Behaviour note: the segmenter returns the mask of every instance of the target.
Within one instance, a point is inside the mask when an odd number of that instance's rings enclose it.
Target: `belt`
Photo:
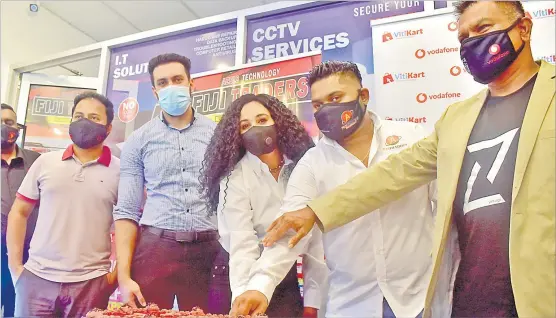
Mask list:
[[[202,242],[215,241],[219,240],[220,236],[216,230],[211,230],[195,232],[182,232],[167,230],[162,229],[150,226],[146,226],[142,226],[143,231],[146,231],[159,237],[174,240],[181,243],[193,243]]]

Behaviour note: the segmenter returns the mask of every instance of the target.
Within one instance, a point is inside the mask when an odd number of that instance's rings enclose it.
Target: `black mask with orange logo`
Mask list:
[[[314,115],[318,127],[325,136],[338,142],[342,142],[347,137],[354,133],[359,127],[362,122],[365,113],[360,104],[359,100],[360,92],[357,98],[353,101],[342,103],[330,103],[322,105],[318,111]]]
[[[1,126],[1,148],[11,148],[15,143],[19,136],[19,129],[3,124]]]

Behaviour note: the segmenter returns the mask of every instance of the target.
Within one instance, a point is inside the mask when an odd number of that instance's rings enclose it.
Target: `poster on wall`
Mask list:
[[[79,94],[86,92],[96,92],[92,89],[39,85],[31,84],[27,101],[27,112],[25,120],[26,129],[24,135],[24,148],[43,153],[45,152],[65,149],[72,142],[69,136],[69,125],[71,121],[71,114],[74,98]]]
[[[310,53],[280,61],[248,64],[242,67],[232,70],[195,78],[192,99],[192,107],[198,112],[205,115],[218,122],[227,107],[237,98],[246,94],[266,94],[276,97],[295,113],[312,137],[318,136],[318,130],[314,121],[313,112],[311,104],[308,83],[308,72],[322,60],[319,53]]]
[[[246,62],[253,62],[313,51],[321,50],[323,61],[330,60],[343,60],[355,62],[361,71],[363,79],[363,85],[373,91],[374,80],[373,45],[370,20],[385,18],[424,11],[424,1],[356,1],[354,2],[334,3],[312,8],[255,19],[248,21],[247,29]],[[371,93],[371,101],[369,106],[373,108],[374,97]]]
[[[444,14],[424,18],[377,25],[373,26],[373,47],[374,51],[376,112],[384,118],[392,120],[415,122],[423,125],[427,130],[432,131],[435,123],[446,108],[451,104],[468,98],[487,87],[476,82],[466,71],[460,59],[460,44],[457,38],[457,26],[455,17],[451,14]],[[555,33],[554,2],[535,1],[523,3],[527,13],[533,21],[532,48],[535,59],[543,59],[551,63],[555,63]]]
[[[236,22],[192,32],[183,33],[164,38],[116,48],[112,50],[110,61],[106,95],[113,102],[115,109],[115,116],[112,133],[107,140],[109,144],[121,144],[129,134],[150,120],[155,109],[156,101],[151,89],[152,85],[148,69],[148,63],[153,57],[165,53],[176,53],[188,57],[191,61],[191,73],[197,73],[220,69],[226,69],[234,65],[235,60]]]

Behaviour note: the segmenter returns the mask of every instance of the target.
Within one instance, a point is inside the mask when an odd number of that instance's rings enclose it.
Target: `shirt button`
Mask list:
[[[188,192],[188,189],[186,187],[185,192]]]
[[[184,169],[183,167],[182,172],[185,172],[185,168]]]
[[[185,212],[189,213],[190,211],[190,209],[186,209],[188,210]]]
[[[181,150],[183,151],[184,149],[182,146]]]

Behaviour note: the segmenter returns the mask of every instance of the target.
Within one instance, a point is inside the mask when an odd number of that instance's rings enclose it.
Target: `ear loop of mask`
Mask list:
[[[525,41],[521,40],[522,42],[521,46],[516,50],[516,56],[517,56],[521,53],[525,46]],[[507,32],[517,26],[523,17],[521,18],[520,18],[515,22],[514,23],[510,28],[508,28],[506,32]],[[509,35],[508,36],[509,38]],[[511,42],[511,39],[510,40]]]

